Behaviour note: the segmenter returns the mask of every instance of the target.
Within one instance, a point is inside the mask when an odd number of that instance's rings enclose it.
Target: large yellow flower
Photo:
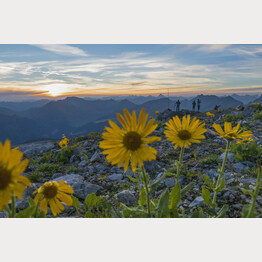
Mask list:
[[[107,155],[106,158],[112,165],[116,165],[119,167],[121,167],[123,163],[125,172],[128,168],[130,160],[131,162],[131,167],[133,172],[135,172],[138,164],[141,168],[144,161],[151,161],[156,159],[157,150],[147,145],[151,143],[162,139],[156,136],[146,137],[149,135],[156,129],[157,125],[158,124],[154,124],[154,119],[149,120],[147,124],[148,114],[145,114],[145,109],[143,108],[139,115],[138,122],[137,119],[136,113],[137,112],[133,111],[131,116],[127,109],[124,109],[124,113],[125,119],[121,114],[117,113],[117,117],[123,128],[121,128],[116,124],[113,121],[109,120],[110,127],[105,127],[106,132],[102,133],[103,141],[100,142],[100,148],[104,149],[103,154]]]
[[[11,150],[11,145],[9,140],[6,140],[4,146],[0,141],[0,212],[6,206],[12,197],[12,193],[20,199],[22,200],[24,192],[27,186],[31,186],[30,180],[26,177],[19,175],[24,172],[29,162],[27,158],[22,162],[23,153],[16,148]]]
[[[178,146],[181,148],[185,147],[188,148],[191,144],[192,143],[200,143],[200,139],[205,139],[205,136],[203,135],[206,131],[205,127],[204,129],[205,124],[200,122],[196,117],[190,122],[190,115],[186,116],[183,116],[182,121],[182,123],[178,116],[176,116],[169,120],[166,124],[166,129],[164,132],[168,140],[174,144],[175,144],[174,148],[175,150]]]
[[[221,136],[219,137],[226,139],[226,140],[231,141],[238,139],[246,140],[249,138],[253,137],[253,133],[252,135],[251,131],[245,131],[241,133],[242,130],[238,128],[240,128],[240,123],[239,123],[233,128],[232,129],[232,124],[228,122],[225,122],[224,125],[224,131],[222,128],[219,124],[213,124],[213,128],[218,132],[213,132],[219,135]]]
[[[50,181],[52,182],[47,182],[34,192],[34,194],[38,193],[37,194],[34,200],[36,204],[40,201],[40,207],[47,215],[47,207],[48,203],[49,203],[51,210],[54,216],[55,216],[61,213],[64,209],[64,207],[60,201],[60,200],[66,204],[66,205],[71,206],[73,202],[71,196],[70,196],[65,193],[72,194],[74,193],[74,191],[70,185],[67,185],[65,181],[55,182],[57,181]]]

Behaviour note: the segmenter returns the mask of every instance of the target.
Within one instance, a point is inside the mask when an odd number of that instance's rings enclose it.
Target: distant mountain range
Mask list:
[[[155,117],[155,110],[162,112],[168,108],[175,110],[175,103],[178,98],[181,102],[180,109],[186,109],[191,110],[193,100],[201,99],[201,106],[200,111],[203,112],[213,109],[216,104],[223,109],[230,107],[235,107],[247,103],[254,96],[240,96],[236,95],[220,97],[213,95],[200,95],[193,98],[175,97],[166,98],[168,97],[161,95],[157,97],[149,96],[130,96],[120,99],[116,98],[100,99],[86,99],[75,97],[69,97],[62,100],[53,101],[43,100],[32,102],[0,102],[0,141],[4,141],[7,137],[11,140],[13,144],[18,144],[34,140],[47,139],[59,139],[64,135],[72,137],[86,134],[93,131],[102,131],[109,118],[116,121],[116,113],[122,112],[125,107],[129,110],[139,110],[144,107],[148,113]],[[261,102],[262,97],[256,96],[254,101]]]

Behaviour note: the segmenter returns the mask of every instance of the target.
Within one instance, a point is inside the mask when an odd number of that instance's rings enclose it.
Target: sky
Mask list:
[[[223,94],[262,94],[262,45],[166,45],[52,45],[40,45],[0,45],[0,101],[27,100],[49,98],[47,99],[69,96],[97,96],[120,95],[152,95],[167,94],[168,90],[170,95]]]

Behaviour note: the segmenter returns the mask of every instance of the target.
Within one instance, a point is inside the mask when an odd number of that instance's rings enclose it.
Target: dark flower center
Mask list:
[[[5,168],[0,166],[0,190],[2,190],[6,188],[11,181],[11,172],[6,169]]]
[[[182,130],[178,132],[178,137],[182,140],[187,140],[191,138],[191,133],[187,130]]]
[[[54,198],[57,194],[57,187],[54,185],[49,186],[45,187],[43,193],[45,198],[49,199]]]
[[[141,134],[140,136],[137,132],[131,131],[129,132],[124,136],[123,141],[124,146],[128,149],[134,151],[138,149],[140,147],[142,143]]]

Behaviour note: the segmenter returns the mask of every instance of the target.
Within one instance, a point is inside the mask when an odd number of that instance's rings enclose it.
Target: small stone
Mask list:
[[[98,152],[96,151],[92,156],[90,160],[90,162],[93,162],[91,163],[96,162],[102,161],[101,160],[101,158]]]
[[[108,175],[108,179],[112,181],[119,181],[123,179],[123,174],[113,174],[109,176]]]
[[[121,192],[116,195],[119,201],[123,203],[127,206],[134,206],[137,202],[137,201],[133,193],[128,190],[125,190]]]
[[[233,162],[235,161],[235,157],[234,154],[229,152],[227,157],[227,161],[232,163]],[[225,156],[225,152],[221,154],[220,159],[222,162],[224,160]]]
[[[85,160],[82,160],[79,164],[80,167],[82,167],[86,165],[87,164]]]
[[[204,205],[204,200],[202,196],[199,196],[195,198],[194,201],[191,202],[189,206],[190,207],[198,207],[199,205],[199,207]]]
[[[240,173],[244,170],[247,170],[248,168],[248,167],[241,163],[235,163],[233,164],[233,168],[234,168],[236,172]]]

